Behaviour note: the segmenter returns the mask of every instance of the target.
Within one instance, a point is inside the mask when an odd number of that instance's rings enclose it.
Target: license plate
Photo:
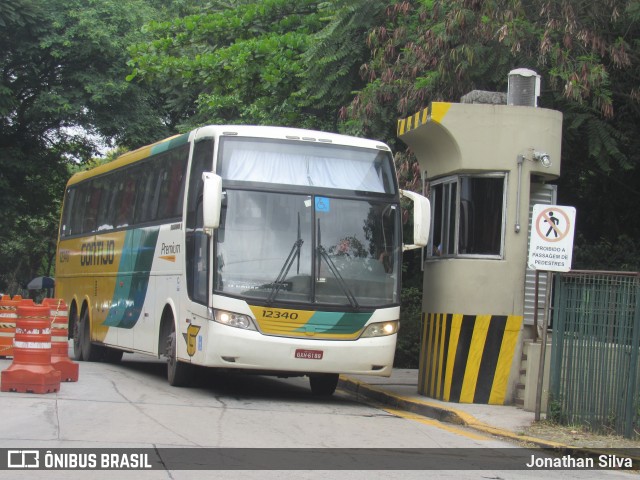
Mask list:
[[[323,351],[319,350],[296,349],[295,354],[295,358],[304,359],[309,359],[318,360],[323,358]]]

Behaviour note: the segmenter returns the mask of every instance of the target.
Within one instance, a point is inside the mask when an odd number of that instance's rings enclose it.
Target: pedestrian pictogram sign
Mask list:
[[[546,205],[537,204],[533,206],[528,264],[529,268],[537,270],[566,272],[571,270],[571,265],[576,211],[574,207],[568,206]]]

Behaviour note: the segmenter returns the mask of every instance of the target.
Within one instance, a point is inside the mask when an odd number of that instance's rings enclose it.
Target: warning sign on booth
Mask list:
[[[528,261],[528,267],[535,270],[566,272],[571,270],[571,267],[576,209],[570,206],[546,205],[537,204],[533,206],[530,243]]]

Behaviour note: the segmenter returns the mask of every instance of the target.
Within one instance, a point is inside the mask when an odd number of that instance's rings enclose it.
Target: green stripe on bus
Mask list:
[[[124,328],[133,328],[140,318],[149,285],[149,278],[159,233],[159,227],[135,229],[127,233],[116,282],[115,290],[111,302],[111,307],[103,325]],[[128,245],[139,245],[134,251]]]
[[[189,132],[179,136],[155,145],[151,149],[151,156],[180,146],[188,143],[189,137]]]
[[[352,334],[360,331],[371,317],[372,313],[355,313],[333,312],[316,312],[305,325],[295,330],[299,332],[306,332],[311,328],[314,332],[341,334]]]

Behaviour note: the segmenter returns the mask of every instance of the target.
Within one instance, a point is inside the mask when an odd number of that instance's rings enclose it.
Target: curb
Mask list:
[[[597,456],[603,454],[602,450],[575,447],[543,439],[517,434],[513,432],[485,424],[469,414],[453,408],[436,405],[426,400],[419,400],[391,393],[383,389],[375,387],[345,375],[341,375],[339,380],[338,387],[352,394],[359,400],[378,403],[443,422],[464,426],[483,433],[527,444],[532,444],[539,447],[568,453],[572,452],[581,456]],[[635,466],[640,466],[640,457],[631,456]]]

